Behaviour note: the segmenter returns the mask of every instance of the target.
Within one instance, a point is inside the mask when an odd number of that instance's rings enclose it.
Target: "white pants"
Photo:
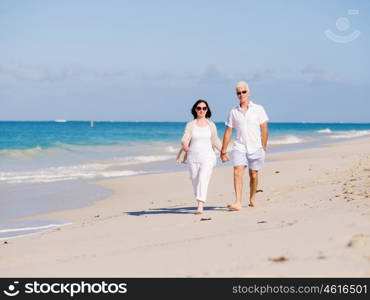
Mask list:
[[[207,196],[208,186],[212,173],[215,163],[212,161],[206,161],[204,162],[188,162],[188,165],[190,173],[190,177],[192,182],[194,195],[197,200],[204,202],[206,202]]]

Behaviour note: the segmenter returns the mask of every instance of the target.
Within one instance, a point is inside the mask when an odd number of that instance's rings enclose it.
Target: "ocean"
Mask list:
[[[27,221],[18,219],[46,212],[86,206],[99,199],[109,196],[110,192],[91,184],[96,179],[140,175],[157,172],[166,172],[187,169],[184,165],[176,165],[175,158],[180,146],[180,141],[186,122],[102,122],[56,120],[42,122],[32,121],[0,121],[0,204],[2,208],[0,215],[0,240],[26,234],[31,234],[68,224],[63,220],[42,221],[38,220]],[[269,125],[269,136],[268,151],[288,151],[351,139],[370,136],[370,123],[271,123]],[[216,123],[220,139],[226,126],[223,122]]]

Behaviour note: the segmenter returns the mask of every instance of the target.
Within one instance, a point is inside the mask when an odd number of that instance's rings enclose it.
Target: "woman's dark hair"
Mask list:
[[[212,115],[212,113],[208,104],[207,101],[203,100],[204,99],[200,99],[196,101],[191,110],[191,111],[192,114],[195,120],[197,117],[196,106],[197,108],[198,104],[203,103],[207,106],[208,109],[206,114],[206,118],[210,118]]]

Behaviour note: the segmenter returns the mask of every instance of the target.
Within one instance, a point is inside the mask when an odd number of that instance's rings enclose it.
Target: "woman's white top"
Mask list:
[[[209,125],[203,127],[197,126],[199,125],[194,124],[192,131],[191,141],[188,154],[188,162],[209,162],[216,163],[216,158],[215,153],[212,146],[211,139],[211,129]]]

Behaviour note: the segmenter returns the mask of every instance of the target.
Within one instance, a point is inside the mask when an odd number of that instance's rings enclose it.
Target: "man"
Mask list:
[[[264,162],[268,136],[268,124],[267,126],[268,117],[263,107],[250,101],[250,91],[247,83],[243,81],[236,84],[236,93],[240,103],[230,111],[227,121],[225,123],[227,127],[224,134],[223,143],[220,156],[223,163],[229,161],[229,156],[226,150],[231,139],[233,127],[237,129],[237,138],[234,144],[232,154],[232,158],[234,169],[234,179],[235,203],[228,205],[229,210],[236,211],[242,209],[242,195],[244,168],[249,167],[250,187],[249,206],[254,207],[256,204],[256,193],[258,182],[258,170],[260,170]]]

